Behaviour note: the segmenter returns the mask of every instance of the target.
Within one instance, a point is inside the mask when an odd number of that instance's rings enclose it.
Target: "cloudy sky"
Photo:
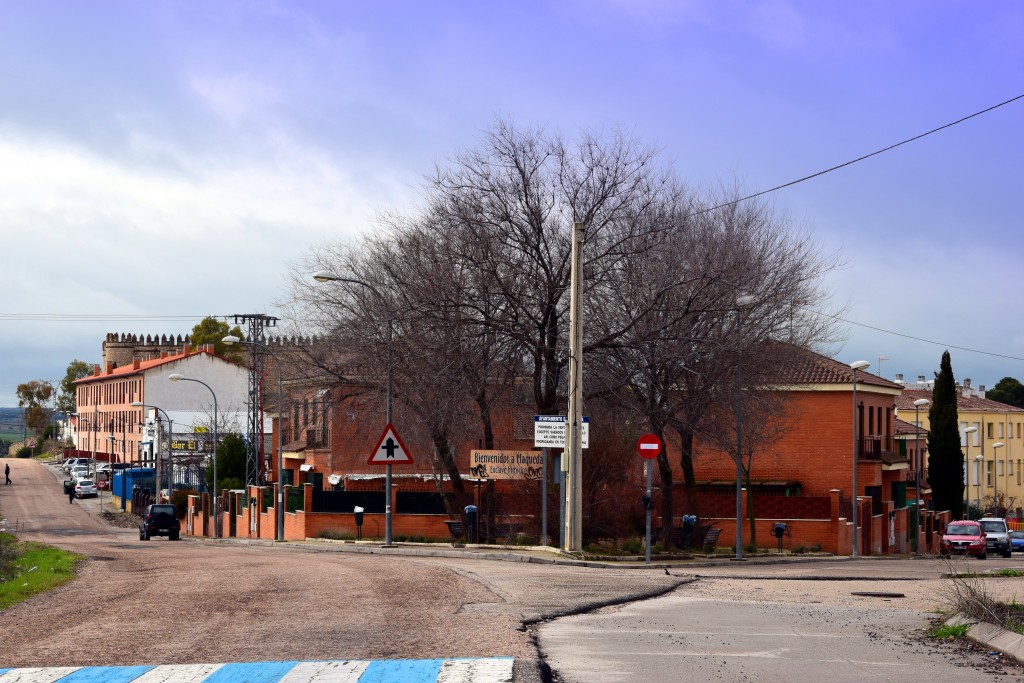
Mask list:
[[[0,308],[0,406],[16,405],[14,386],[29,379],[60,380],[71,359],[99,362],[104,333],[186,334],[202,316],[275,311],[284,294],[287,267],[320,242],[351,238],[370,228],[377,213],[416,207],[422,178],[437,162],[474,143],[498,116],[567,133],[620,125],[659,149],[678,175],[696,185],[738,183],[745,192],[760,191],[844,162],[1024,94],[1024,4],[1013,0],[826,3],[814,1],[565,0],[560,2],[377,1],[361,2],[10,0],[0,13],[0,223],[4,243]],[[886,359],[881,374],[932,375],[945,348],[951,348],[955,375],[990,386],[1004,376],[1024,377],[1024,329],[1020,301],[1024,99],[926,138],[769,196],[776,210],[812,230],[826,251],[841,250],[848,265],[828,279],[838,305],[847,305],[846,343],[835,352],[842,361]]]

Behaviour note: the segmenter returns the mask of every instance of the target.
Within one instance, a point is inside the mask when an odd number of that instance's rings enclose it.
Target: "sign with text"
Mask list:
[[[485,479],[541,479],[543,471],[543,457],[541,453],[534,451],[496,450],[470,450],[470,476]]]
[[[534,446],[540,448],[565,448],[568,418],[564,416],[534,416]],[[589,417],[583,417],[583,423],[581,433],[581,448],[589,448]]]

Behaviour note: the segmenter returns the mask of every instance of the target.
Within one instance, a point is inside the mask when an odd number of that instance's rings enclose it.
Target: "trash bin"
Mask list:
[[[354,510],[355,523],[357,528],[357,540],[361,540],[362,536],[361,532],[361,528],[363,524],[364,516],[364,508],[355,505]]]
[[[687,514],[682,516],[682,525],[684,541],[684,549],[690,549],[692,542],[692,535],[697,523],[697,516],[692,514]]]
[[[782,553],[782,540],[787,530],[787,525],[782,522],[774,522],[772,533],[777,538],[779,555]]]
[[[467,519],[467,538],[470,543],[477,543],[477,517],[478,509],[476,505],[469,504],[464,509]]]

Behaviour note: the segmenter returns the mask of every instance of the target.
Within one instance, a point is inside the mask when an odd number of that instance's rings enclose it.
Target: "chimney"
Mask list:
[[[965,390],[970,390],[971,388],[971,379],[966,377],[963,381],[963,386]]]
[[[185,344],[183,345],[182,350],[182,355],[186,355],[190,352],[191,348],[190,344]]]
[[[141,363],[140,359],[136,358],[137,359],[133,359],[133,370],[139,370],[140,368]]]
[[[114,362],[112,361],[106,361],[105,366],[105,374],[111,374],[115,366]]]
[[[986,389],[985,385],[979,385],[978,388],[977,393],[979,398],[985,398],[986,390]]]
[[[160,359],[164,359],[167,358],[168,354],[166,350],[161,350],[160,353]]]
[[[918,383],[925,383],[926,381],[925,375],[919,375],[918,378]]]
[[[904,382],[904,377],[902,373],[897,373],[895,376],[895,382],[901,384],[905,383]]]
[[[96,364],[95,363],[93,372],[93,376],[99,376],[101,373],[101,369],[100,365]]]

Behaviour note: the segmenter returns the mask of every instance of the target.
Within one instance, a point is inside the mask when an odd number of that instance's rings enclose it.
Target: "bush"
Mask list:
[[[189,495],[198,495],[197,491],[189,489],[184,490],[176,490],[172,493],[170,502],[175,508],[177,517],[183,520],[186,514],[188,498]]]
[[[352,534],[339,532],[331,530],[323,530],[317,534],[317,538],[320,538],[332,540],[354,540],[355,537]]]
[[[642,547],[642,542],[638,539],[629,539],[622,544],[622,548],[627,554],[638,555],[641,553]]]
[[[14,455],[15,458],[32,458],[32,447],[24,446],[19,448]]]

